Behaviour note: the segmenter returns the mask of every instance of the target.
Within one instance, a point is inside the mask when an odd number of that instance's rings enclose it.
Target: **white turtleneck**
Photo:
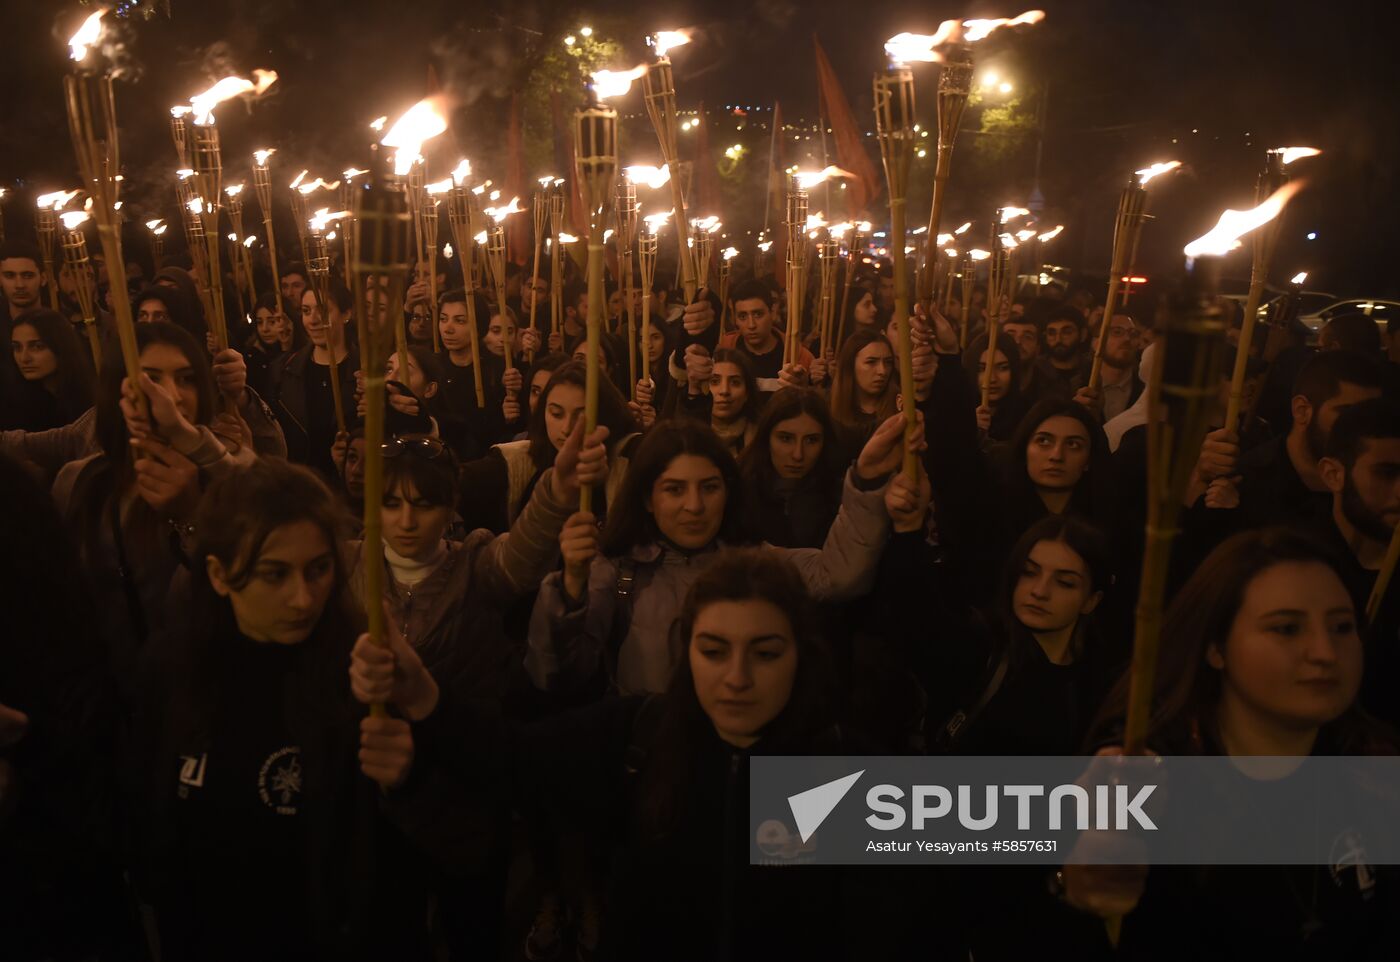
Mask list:
[[[434,553],[429,559],[421,561],[402,556],[386,543],[384,547],[384,555],[396,582],[411,589],[431,575],[447,556],[447,544],[444,539],[438,545]]]

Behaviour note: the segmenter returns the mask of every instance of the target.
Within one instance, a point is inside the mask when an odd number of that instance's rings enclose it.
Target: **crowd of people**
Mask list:
[[[608,282],[596,429],[585,432],[587,292],[576,275],[536,278],[512,264],[498,297],[416,269],[401,309],[407,347],[389,357],[379,551],[362,540],[366,406],[355,297],[338,273],[320,298],[301,264],[284,264],[256,302],[204,286],[188,262],[96,266],[100,367],[96,368],[68,271],[49,278],[38,250],[13,238],[0,246],[5,359],[0,360],[0,592],[0,957],[8,959],[423,959],[1136,958],[1391,958],[1400,944],[1400,881],[1389,866],[852,868],[749,863],[748,759],[755,754],[1095,755],[1121,746],[1146,511],[1148,392],[1160,325],[1147,301],[1106,317],[1090,288],[1025,286],[1011,304],[917,305],[912,323],[915,431],[906,433],[889,265],[861,267],[824,356],[814,335],[785,357],[788,292],[765,272],[736,279],[726,299]],[[1372,619],[1364,611],[1400,515],[1400,413],[1390,335],[1368,318],[1335,318],[1318,336],[1278,315],[1252,345],[1242,421],[1225,424],[1231,362],[1181,504],[1148,745],[1163,755],[1393,754],[1400,706],[1400,589],[1392,584]],[[142,374],[128,380],[109,307],[130,299]],[[231,346],[218,351],[205,315],[213,297],[227,301]],[[367,611],[382,611],[386,645],[366,635]],[[1106,917],[1124,917],[1116,950],[1106,936]],[[641,299],[650,298],[651,329],[640,338]],[[1102,331],[1102,382],[1089,378]]]

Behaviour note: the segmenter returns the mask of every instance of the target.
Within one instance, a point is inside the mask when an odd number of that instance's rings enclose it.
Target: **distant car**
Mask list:
[[[1299,295],[1298,312],[1303,315],[1319,311],[1339,301],[1335,294],[1317,291],[1302,291]],[[1270,316],[1275,306],[1284,300],[1289,295],[1270,286],[1266,286],[1258,311],[1258,319],[1263,320]],[[1240,304],[1242,309],[1247,302],[1247,293],[1225,292],[1223,296]]]
[[[1391,318],[1400,317],[1400,302],[1362,298],[1354,298],[1343,300],[1334,300],[1324,306],[1314,307],[1310,312],[1306,304],[1300,306],[1299,320],[1315,333],[1334,317],[1350,314],[1362,314],[1372,317],[1378,325],[1383,327]]]

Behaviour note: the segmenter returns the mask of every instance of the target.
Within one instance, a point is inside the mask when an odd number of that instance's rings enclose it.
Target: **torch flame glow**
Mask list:
[[[643,219],[650,233],[654,234],[658,233],[661,227],[664,226],[671,216],[672,211],[662,211],[652,214],[646,215]]]
[[[425,192],[432,197],[446,192],[452,188],[453,182],[450,177],[443,180],[425,185]]]
[[[354,179],[367,173],[367,170],[351,167],[342,172],[342,176],[347,183],[353,181]]]
[[[653,47],[658,58],[665,57],[670,50],[689,43],[691,39],[691,30],[664,30],[657,33],[648,40]]]
[[[192,109],[189,105],[177,105],[171,107],[170,110],[172,117],[179,118],[188,115]]]
[[[861,221],[856,225],[856,229],[863,234],[870,235],[873,229],[872,223],[868,221]]]
[[[296,188],[303,196],[308,196],[318,190],[324,189],[329,190],[333,190],[339,187],[341,181],[336,181],[327,183],[318,176],[314,181],[302,184]]]
[[[852,173],[833,165],[827,167],[820,171],[799,171],[794,175],[800,188],[809,189],[822,183],[831,178],[839,178],[852,179],[857,176]]]
[[[723,249],[722,256],[723,260],[728,261],[736,257],[739,253],[738,249],[732,246]]]
[[[538,179],[542,189],[548,190],[551,186],[554,180],[553,175],[547,175]]]
[[[839,239],[851,230],[853,225],[848,221],[828,226],[828,233],[831,238]]]
[[[226,236],[226,237],[230,242],[237,243],[237,236],[235,232],[230,231]]]
[[[526,209],[520,206],[520,197],[512,197],[509,203],[503,206],[486,208],[484,212],[498,223],[503,222],[509,215],[522,212]]]
[[[204,211],[203,198],[196,196],[187,203],[187,209],[192,213],[198,215],[202,215]]]
[[[463,158],[451,173],[451,177],[455,185],[461,186],[467,178],[471,176],[472,170],[471,163],[468,158]]]
[[[65,229],[70,231],[74,230],[89,219],[89,213],[85,211],[69,211],[61,214],[60,219]]]
[[[1174,160],[1172,161],[1155,163],[1146,168],[1134,172],[1139,180],[1139,186],[1145,186],[1152,178],[1180,167],[1181,161]]]
[[[265,168],[269,157],[276,152],[276,148],[270,148],[266,149],[259,149],[254,152],[255,165],[261,168]]]
[[[1047,242],[1053,239],[1063,232],[1065,225],[1057,225],[1055,228],[1039,235],[1037,239],[1042,243]]]
[[[418,102],[397,120],[381,140],[383,146],[397,148],[394,161],[395,173],[401,177],[407,174],[420,153],[424,142],[445,132],[448,125],[444,114],[445,102],[441,95],[427,97]]]
[[[257,239],[256,235],[249,235],[243,242],[243,247],[251,249]]]
[[[445,258],[450,259],[454,256],[454,249],[451,243],[448,242],[444,245],[443,254]]]
[[[86,58],[89,48],[97,43],[101,33],[101,21],[106,12],[106,8],[102,8],[90,15],[83,23],[75,34],[69,39],[68,43],[71,49],[71,59],[79,63]]]
[[[809,231],[826,226],[827,222],[822,211],[818,211],[807,215],[805,229]]]
[[[309,169],[303,169],[289,185],[289,189],[295,190],[299,188],[302,182],[309,172]]]
[[[41,209],[51,209],[56,211],[60,210],[75,197],[80,193],[79,189],[68,191],[58,191],[39,196],[36,200],[37,207]]]
[[[1036,24],[1045,18],[1045,12],[1041,10],[1031,10],[1012,18],[976,19],[963,21],[964,39],[968,43],[980,41],[999,28],[1027,24]]]
[[[950,258],[956,259],[960,254],[957,249],[952,247],[944,248],[944,253]]]
[[[387,116],[380,116],[369,124],[370,128],[377,133],[382,133],[388,119]]]
[[[757,244],[758,249],[762,252],[767,253],[771,248],[774,242],[770,241],[764,241]]]
[[[603,70],[592,73],[592,86],[596,96],[600,100],[624,95],[629,91],[633,81],[641,77],[647,73],[647,66],[643,64],[626,71]]]
[[[991,256],[990,252],[982,249],[973,249],[968,252],[968,256],[974,261],[979,261],[987,259]]]
[[[714,233],[720,228],[721,224],[717,216],[712,215],[707,217],[693,220],[692,225],[697,232],[710,233]]]
[[[937,235],[936,242],[938,247],[945,247],[951,244],[954,238],[954,235],[950,233],[941,233]]]
[[[176,175],[179,180],[186,180],[194,175],[193,169],[187,168],[176,169]]]
[[[245,186],[240,183],[225,187],[225,193],[230,198],[234,198],[240,195]]]
[[[1292,277],[1291,284],[1299,286],[1306,282],[1309,273],[1303,270]]]
[[[308,222],[312,230],[318,232],[324,231],[331,221],[337,221],[350,215],[350,211],[337,211],[333,213],[327,208],[321,208],[315,212]]]
[[[154,235],[159,236],[163,235],[166,231],[168,229],[166,225],[162,223],[152,231]]]
[[[1297,160],[1318,155],[1322,152],[1318,149],[1310,147],[1276,147],[1272,152],[1280,154],[1281,163],[1286,166]]]
[[[998,239],[1004,249],[1013,249],[1019,246],[1017,239],[1008,233],[1002,233]]]
[[[897,35],[886,41],[884,48],[891,61],[896,64],[919,62],[936,62],[942,59],[936,48],[945,44],[954,38],[961,24],[956,20],[942,21],[935,35],[923,35],[905,32]]]
[[[145,222],[145,226],[150,230],[154,231],[154,230],[163,223],[160,219],[153,219]]]
[[[623,172],[629,181],[635,185],[641,185],[653,189],[658,189],[668,183],[670,179],[670,173],[669,166],[634,165],[624,168]]]
[[[1001,218],[1000,222],[1004,224],[1012,220],[1028,215],[1030,211],[1024,208],[1009,206],[1001,208]]]
[[[1206,234],[1188,244],[1184,249],[1185,255],[1192,258],[1210,255],[1220,256],[1240,246],[1240,237],[1277,217],[1291,198],[1303,185],[1303,181],[1293,181],[1284,185],[1256,207],[1243,211],[1228,209],[1222,213],[1215,227]]]
[[[1036,236],[1036,231],[1028,229],[1017,232],[1015,236],[1018,241],[1023,243]]]
[[[577,242],[578,238],[576,236],[563,232],[559,233],[559,240],[561,244],[567,244]]]
[[[218,81],[214,85],[191,98],[190,104],[196,125],[206,126],[214,122],[214,110],[220,103],[237,96],[248,93],[258,97],[278,80],[276,71],[254,70],[254,80],[233,76],[225,77]]]
[[[972,222],[966,222],[954,231],[954,235],[961,235],[970,229],[972,225]]]

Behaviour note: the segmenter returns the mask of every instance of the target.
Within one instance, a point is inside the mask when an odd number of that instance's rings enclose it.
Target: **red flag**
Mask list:
[[[512,93],[507,134],[507,194],[520,197],[522,206],[532,210],[532,196],[526,185],[526,179],[521,118],[521,104],[518,94]],[[507,229],[510,260],[518,264],[524,264],[530,256],[533,240],[529,235],[532,228],[526,229],[523,225],[531,222],[529,218],[517,216]]]
[[[686,202],[692,217],[703,217],[719,213],[720,195],[717,177],[717,167],[711,152],[704,101],[699,104],[698,116],[700,121],[695,140],[693,196]]]
[[[780,103],[775,101],[772,113],[772,134],[770,142],[768,201],[765,217],[765,240],[773,242],[769,250],[772,273],[780,286],[785,288],[786,229],[784,224],[786,213],[785,139],[782,133],[783,124]]]
[[[868,152],[845,95],[830,63],[815,33],[813,39],[818,77],[821,109],[830,125],[835,145],[837,166],[857,176],[845,181],[848,198],[848,212],[852,218],[866,210],[879,196],[882,184],[880,177]]]

